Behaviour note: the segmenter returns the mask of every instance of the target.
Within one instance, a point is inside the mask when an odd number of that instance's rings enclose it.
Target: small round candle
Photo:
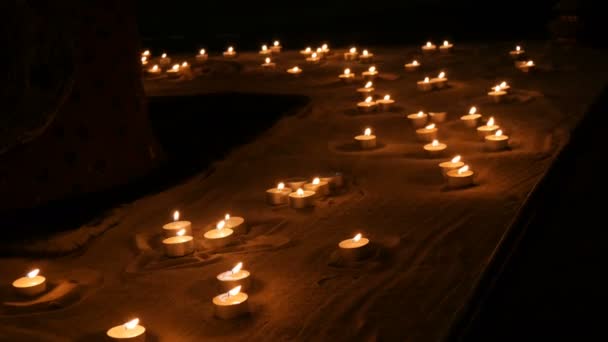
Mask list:
[[[183,61],[179,68],[179,73],[184,74],[185,74],[189,73],[191,69],[190,70],[190,65],[187,63],[189,62]]]
[[[436,123],[440,123],[445,122],[445,121],[447,117],[447,112],[429,112],[429,115],[432,122]]]
[[[535,67],[536,66],[532,60],[527,60],[529,61],[523,61],[516,64],[518,69],[519,69],[524,72],[527,73],[533,70]]]
[[[457,155],[449,161],[445,161],[438,164],[441,170],[443,176],[446,177],[448,171],[455,170],[459,169],[465,165],[461,160],[461,156]]]
[[[269,69],[274,69],[276,67],[276,63],[272,62],[270,58],[268,57],[266,58],[265,58],[264,62],[261,66],[264,68]]]
[[[329,55],[333,53],[330,49],[328,45],[329,44],[323,44],[320,48],[323,55]]]
[[[440,72],[438,76],[436,78],[432,78],[430,81],[430,82],[434,88],[440,89],[446,87],[448,83],[448,80],[446,76],[445,72]]]
[[[28,297],[34,297],[39,295],[46,291],[46,277],[39,275],[40,269],[35,269],[29,272],[28,272],[26,276],[18,279],[13,282],[12,285],[16,292],[20,295]]]
[[[523,55],[525,54],[525,50],[523,50],[519,45],[514,48],[516,49],[509,52],[510,56],[514,58],[518,58]]]
[[[304,190],[313,191],[318,195],[321,196],[325,196],[329,195],[330,191],[330,187],[328,182],[324,181],[321,181],[319,177],[315,177],[310,183],[306,183],[303,188]]]
[[[453,47],[453,44],[449,43],[446,39],[441,46],[439,48],[440,52],[442,52],[446,53],[451,51]]]
[[[468,165],[465,165],[460,168],[455,170],[451,170],[446,173],[448,187],[453,188],[460,188],[469,186],[473,185],[474,171],[470,170]]]
[[[154,65],[154,66],[148,69],[147,70],[148,73],[154,75],[158,75],[160,74],[162,70],[161,69],[158,65]]]
[[[196,60],[200,62],[205,61],[208,59],[208,54],[207,54],[205,49],[200,49],[198,53],[195,58],[196,58]]]
[[[372,132],[370,128],[366,128],[363,135],[359,135],[355,136],[355,140],[359,145],[361,149],[370,149],[375,148],[377,144],[377,140],[376,136],[372,134]]]
[[[358,55],[358,53],[356,47],[351,47],[349,51],[344,53],[344,59],[348,61],[356,60]]]
[[[136,318],[132,320],[121,325],[113,327],[106,332],[107,336],[112,340],[116,340],[134,342],[142,342],[146,340],[145,334],[146,330],[142,325],[139,325],[139,319]]]
[[[262,45],[260,50],[259,53],[261,55],[265,55],[263,56],[269,55],[273,52],[269,49],[268,49],[267,45]]]
[[[436,157],[442,155],[445,150],[447,147],[447,145],[439,142],[439,141],[435,139],[431,143],[424,145],[424,149],[427,153],[428,155],[432,157]]]
[[[393,105],[395,101],[387,94],[382,98],[376,101],[376,102],[379,106],[381,110],[385,111],[389,111],[390,109]]]
[[[374,99],[370,96],[368,96],[364,101],[357,103],[357,108],[358,108],[360,112],[365,112],[363,113],[371,112],[375,110],[377,106],[377,102],[372,100]]]
[[[241,291],[241,286],[237,286],[227,292],[214,297],[212,301],[215,309],[215,316],[221,319],[232,319],[249,313],[248,302],[248,295]]]
[[[340,253],[345,260],[352,261],[356,261],[364,259],[370,255],[371,249],[370,240],[366,238],[362,237],[362,234],[358,233],[353,238],[340,241],[338,245]]]
[[[280,53],[282,49],[282,47],[279,41],[277,40],[276,39],[273,43],[273,45],[271,47],[271,51],[274,53]]]
[[[485,146],[487,150],[492,151],[497,151],[504,150],[508,148],[509,140],[509,136],[503,134],[502,130],[498,129],[494,134],[486,135],[484,139],[485,139]]]
[[[424,91],[429,91],[433,89],[433,86],[430,81],[429,77],[425,77],[424,80],[420,81],[417,82],[417,86],[419,90]]]
[[[180,221],[180,212],[176,210],[173,214],[173,218],[174,222],[168,223],[163,226],[163,235],[166,237],[172,237],[177,235],[177,232],[183,229],[185,230],[185,235],[192,236],[192,225],[190,221]]]
[[[266,190],[266,196],[267,202],[271,205],[280,205],[288,203],[288,195],[292,192],[291,188],[287,188],[284,183],[280,182],[282,183],[278,183],[277,187]]]
[[[477,109],[474,106],[470,108],[469,113],[469,114],[462,116],[461,115],[461,119],[465,124],[466,126],[472,128],[476,128],[478,125],[479,119],[480,119],[482,115],[477,113]]]
[[[290,75],[291,74],[295,76],[298,76],[302,73],[302,69],[297,66],[295,66],[287,70],[287,71]]]
[[[162,66],[168,66],[171,62],[171,58],[168,57],[166,53],[163,53],[160,58],[159,60],[159,64]]]
[[[368,81],[362,88],[358,88],[356,91],[360,94],[362,95],[363,99],[367,99],[368,97],[374,93],[375,89],[373,86],[373,85],[372,81]]]
[[[231,215],[227,213],[224,217],[225,227],[226,228],[232,229],[237,235],[245,233],[246,228],[245,225],[245,220],[243,217],[235,216],[231,216]]]
[[[508,92],[509,92],[510,88],[511,88],[509,84],[505,81],[504,81],[499,84],[499,85],[501,89],[502,90]]]
[[[431,142],[436,139],[437,139],[437,135],[438,129],[435,124],[431,124],[424,127],[425,128],[420,128],[416,130],[416,134],[419,140],[425,142]]]
[[[142,66],[144,66],[148,64],[148,60],[146,56],[142,56],[141,58],[141,62]]]
[[[370,79],[370,80],[375,78],[378,74],[378,72],[375,66],[372,66],[368,68],[368,70],[363,72],[362,75],[365,78]]]
[[[237,265],[230,270],[219,274],[216,278],[218,281],[219,287],[221,292],[226,292],[240,285],[242,291],[246,291],[250,288],[251,282],[250,276],[250,272],[246,270],[242,269],[243,264],[240,261]]]
[[[428,115],[422,111],[417,112],[419,113],[410,114],[406,117],[410,120],[411,123],[414,128],[421,128],[425,126],[427,122],[428,118]]]
[[[498,103],[502,102],[505,97],[506,97],[507,93],[506,91],[502,90],[502,89],[499,84],[493,88],[492,87],[492,91],[488,92],[488,97],[489,95],[491,99],[492,97],[493,102]]]
[[[406,70],[407,71],[411,72],[419,69],[421,65],[417,60],[414,60],[410,63],[408,63],[404,65]]]
[[[146,50],[142,52],[142,56],[144,57],[148,57],[148,59],[151,55],[151,54],[150,50]]]
[[[171,69],[167,69],[166,73],[171,76],[173,77],[177,77],[179,74],[180,69],[180,65],[178,64],[174,64]]]
[[[306,58],[306,61],[311,64],[317,64],[319,63],[321,58],[320,57],[317,52],[313,52],[310,56]]]
[[[429,41],[424,45],[422,47],[422,51],[425,53],[430,53],[436,51],[437,47]]]
[[[375,54],[371,53],[367,50],[363,50],[362,52],[363,53],[359,55],[359,61],[362,63],[370,63],[373,61],[374,55]]]
[[[226,51],[223,52],[223,56],[226,58],[232,58],[236,57],[237,54],[233,47],[234,46],[229,46]]]
[[[312,47],[309,47],[305,48],[306,49],[300,51],[300,55],[301,54],[305,56],[310,56],[313,52],[311,48]]]
[[[225,228],[226,223],[223,219],[216,224],[216,228],[208,231],[204,234],[205,242],[208,245],[213,248],[220,248],[225,246],[231,243],[233,239],[234,235],[234,231],[229,228]]]
[[[343,73],[339,75],[339,79],[343,81],[344,82],[348,83],[352,82],[355,78],[355,73],[352,73],[350,68],[345,68],[347,69],[344,69]]]
[[[495,121],[493,117],[489,117],[491,118],[487,121],[486,125],[484,125],[477,127],[477,131],[480,138],[483,139],[488,135],[492,134],[499,129],[499,126],[495,124]]]
[[[315,195],[316,195],[314,191],[306,191],[300,188],[293,192],[288,195],[289,199],[289,203],[290,207],[296,209],[300,209],[314,206],[314,199]]]
[[[183,229],[179,230],[175,236],[167,238],[162,241],[164,247],[165,255],[169,257],[181,257],[191,253],[194,251],[193,238],[194,237],[185,235],[186,231]]]

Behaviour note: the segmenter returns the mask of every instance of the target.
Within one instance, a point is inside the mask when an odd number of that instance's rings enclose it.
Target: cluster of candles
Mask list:
[[[299,209],[308,208],[314,206],[314,202],[316,198],[323,197],[330,195],[333,190],[337,190],[343,186],[343,178],[341,173],[334,173],[336,174],[319,177],[315,177],[309,181],[307,179],[298,177],[289,179],[284,182],[279,182],[276,187],[266,190],[266,199],[267,203],[274,206],[288,204],[290,208]]]
[[[437,46],[431,42],[429,41],[424,45],[422,47],[422,51],[425,53],[431,53],[437,51]],[[453,44],[446,40],[444,40],[442,44],[439,47],[439,51],[442,52],[446,53],[451,51],[453,47]]]
[[[504,81],[499,84],[498,84],[491,88],[492,89],[488,92],[488,96],[496,103],[499,103],[503,101],[508,93],[510,89],[510,84],[509,86],[507,82]]]
[[[417,82],[418,89],[422,91],[430,91],[434,89],[441,89],[447,87],[448,83],[448,78],[446,77],[446,73],[442,71],[438,75],[438,76],[434,78],[426,77],[422,80]]]
[[[515,49],[509,52],[509,54],[515,61],[515,66],[520,70],[527,73],[535,69],[535,64],[533,60],[525,59],[526,53],[518,44]]]

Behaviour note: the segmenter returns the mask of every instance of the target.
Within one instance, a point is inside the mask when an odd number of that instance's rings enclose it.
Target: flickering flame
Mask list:
[[[367,103],[371,103],[372,101],[372,97],[370,96],[366,98],[365,101]]]
[[[449,46],[449,43],[446,39],[443,43],[443,46]]]
[[[186,230],[184,229],[179,230],[176,234],[178,236],[184,236],[186,232]]]
[[[311,53],[311,47],[307,47],[305,50],[305,52],[309,53],[310,51]]]
[[[161,56],[161,58],[166,58],[167,56],[166,52],[165,54],[164,52]]]
[[[39,269],[35,269],[27,273],[27,277],[29,278],[33,278],[37,276],[39,274],[40,270]]]
[[[460,162],[461,158],[461,157],[462,156],[459,155],[455,156],[454,159],[453,157],[451,161],[452,163],[456,163]]]
[[[158,71],[159,68],[158,65],[154,65],[152,68],[152,71]]]
[[[354,241],[352,242],[357,242],[361,240],[362,236],[362,235],[363,234],[359,233],[355,235],[352,240]]]
[[[323,44],[322,47],[323,50],[328,50],[328,44]]]
[[[175,212],[174,210],[173,217],[174,221],[178,221],[180,217],[180,212],[176,210]]]
[[[240,262],[234,266],[231,271],[232,274],[236,274],[237,273],[241,270],[243,265],[242,262]]]
[[[516,46],[516,51],[518,51],[518,53],[521,49],[521,47],[520,46]]]
[[[423,111],[419,111],[417,114],[418,117],[423,117],[424,115]]]
[[[361,53],[365,56],[367,56],[369,54],[368,50],[363,50],[363,53]]]
[[[216,229],[220,230],[224,228],[226,223],[224,222],[226,221],[223,220],[219,221],[216,225]]]
[[[239,292],[240,294],[241,286],[240,284],[239,286],[237,286],[229,291],[228,290],[228,295],[231,296],[236,296]]]
[[[424,81],[425,83],[429,83],[430,80],[429,77],[425,77]]]
[[[225,216],[224,220],[226,221],[230,220],[231,217],[230,214],[226,213],[228,214],[225,214]]]
[[[500,85],[498,85],[494,87],[494,91],[497,92],[501,91],[501,89],[502,89]]]
[[[439,72],[438,78],[443,79],[445,76],[445,72],[441,72],[440,74]]]
[[[294,66],[291,70],[294,72],[298,72],[300,70],[298,66]]]
[[[262,45],[261,49],[262,51],[266,51],[267,50],[267,46],[266,45]]]
[[[527,61],[526,65],[529,66],[535,65],[533,64],[535,63],[531,60]]]
[[[464,166],[458,169],[458,174],[461,174],[467,172],[469,170],[469,166],[467,165]]]
[[[433,45],[432,44],[430,41],[426,43],[426,47],[430,47],[429,48]]]
[[[507,87],[508,85],[506,81],[502,81],[504,82],[501,82],[499,86],[501,87],[499,88],[503,88],[503,89]]]
[[[317,53],[315,52],[316,53],[312,53],[312,58],[314,58],[312,59],[317,58]]]
[[[502,136],[503,133],[502,130],[498,129],[500,130],[498,130],[495,132],[495,136]]]
[[[320,178],[316,177],[315,177],[312,182],[313,185],[319,185],[320,183]]]
[[[355,47],[352,47],[352,49],[351,47],[349,51],[352,55],[353,54],[357,52],[357,49]]]
[[[322,53],[323,51],[323,49],[319,47],[318,47],[316,51],[318,52],[316,53]]]
[[[280,42],[277,40],[275,40],[273,44],[276,48],[277,47],[280,45]]]
[[[351,72],[352,71],[348,68],[346,68],[345,70],[344,68],[344,73],[345,75],[349,75]]]
[[[179,64],[175,64],[174,66],[173,64],[172,70],[177,71],[178,71],[180,67]]]
[[[304,195],[304,191],[300,188],[296,191],[296,193],[298,196],[302,196]]]
[[[419,63],[417,60],[413,60],[412,65],[416,66],[420,64]]]
[[[144,64],[147,62],[147,58],[148,57],[145,56],[141,57],[141,61],[143,65]]]
[[[285,184],[281,182],[279,184],[278,182],[277,189],[279,190],[283,190],[285,188]]]
[[[371,66],[368,70],[370,73],[374,73],[376,71],[376,67],[375,66]]]
[[[366,128],[364,131],[364,135],[367,136],[371,136],[372,130],[371,132],[371,128]]]
[[[364,88],[371,88],[373,84],[371,81],[369,81],[365,84]]]
[[[149,56],[150,54],[150,50],[146,50],[141,54],[144,56]]]
[[[271,61],[271,59],[269,58],[265,58],[265,64],[269,64]]]
[[[135,318],[123,324],[123,325],[126,330],[130,330],[136,328],[139,323],[140,320],[137,318]]]
[[[231,45],[230,48],[229,46],[227,50],[230,54],[231,53],[235,50],[234,49]]]
[[[199,52],[200,55],[205,55],[206,54],[206,50],[204,49],[200,49]]]
[[[438,140],[434,139],[431,144],[431,145],[435,147],[439,145],[439,144]]]
[[[474,106],[470,108],[469,113],[471,115],[475,114],[477,110],[475,106]]]
[[[435,128],[435,124],[434,123],[429,125],[428,125],[424,128],[429,129],[433,129]]]
[[[487,123],[487,126],[493,126],[495,122],[494,118],[492,117],[491,116]]]
[[[384,98],[385,102],[386,101],[390,100],[390,95],[385,95]]]
[[[188,65],[189,64],[185,61],[184,61],[181,66],[182,67],[187,67]]]

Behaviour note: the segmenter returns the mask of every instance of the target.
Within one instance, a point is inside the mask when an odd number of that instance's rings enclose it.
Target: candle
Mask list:
[[[154,65],[153,67],[148,69],[147,71],[148,73],[153,75],[157,75],[161,73],[161,69],[158,65]]]
[[[442,70],[436,78],[432,78],[430,81],[430,82],[435,88],[439,89],[443,88],[447,86],[448,80],[446,77],[445,71],[444,73]]]
[[[226,221],[222,220],[217,223],[215,228],[208,231],[204,234],[205,242],[209,247],[216,248],[220,248],[225,246],[231,243],[234,237],[234,232],[231,228],[226,228]]]
[[[151,55],[151,54],[150,50],[146,50],[142,52],[142,56],[146,57],[150,57]]]
[[[320,58],[318,54],[319,53],[314,52],[310,55],[311,56],[306,58],[306,61],[311,64],[318,64],[320,62]]]
[[[422,51],[425,53],[430,53],[436,51],[437,46],[433,44],[429,41],[424,45],[422,47]]]
[[[470,170],[468,165],[465,165],[460,168],[455,170],[451,170],[446,173],[448,187],[453,188],[460,188],[470,186],[473,184],[474,171]]]
[[[443,154],[444,151],[447,147],[447,145],[439,142],[438,140],[434,139],[432,143],[424,145],[424,150],[432,157],[436,157]]]
[[[295,66],[287,70],[288,73],[293,75],[297,77],[298,76],[302,73],[302,69],[297,66]]]
[[[282,49],[282,47],[279,41],[277,40],[275,40],[272,45],[271,50],[274,53],[280,53]]]
[[[192,236],[192,225],[190,221],[180,221],[180,212],[176,210],[173,214],[173,222],[166,224],[162,227],[163,229],[163,235],[166,237],[172,237],[177,235],[177,232],[183,229],[185,230],[185,235]]]
[[[223,52],[223,56],[226,58],[232,58],[236,57],[237,54],[233,47],[234,46],[229,46],[226,51]]]
[[[378,74],[378,72],[375,66],[371,66],[368,70],[363,72],[362,75],[364,77],[368,79],[374,79]]]
[[[221,319],[232,319],[249,313],[248,302],[248,295],[241,291],[241,286],[237,286],[227,292],[214,297],[212,301],[215,309],[215,316]]]
[[[519,45],[514,48],[516,49],[509,52],[510,56],[514,58],[518,58],[524,54],[525,52],[525,50],[521,49],[521,47]]]
[[[358,103],[357,102],[357,107],[360,112],[367,113],[371,112],[375,110],[377,106],[377,102],[372,100],[374,99],[370,96],[363,101]]]
[[[113,327],[107,331],[107,336],[112,340],[118,340],[123,341],[127,340],[131,342],[141,341],[142,342],[146,340],[145,334],[146,330],[142,325],[139,325],[140,319],[137,318],[118,326]]]
[[[271,205],[280,205],[288,203],[288,195],[293,191],[289,188],[286,188],[284,183],[280,182],[277,187],[266,190],[266,198],[267,202]]]
[[[484,125],[477,127],[477,132],[481,139],[483,139],[488,135],[492,134],[499,129],[499,125],[495,125],[495,121],[493,117],[489,117],[491,118],[487,121],[486,125]]]
[[[289,194],[289,204],[291,208],[298,209],[312,207],[314,204],[313,199],[314,201],[315,191],[306,191],[300,188],[295,191]]]
[[[186,231],[185,229],[181,229],[181,230],[177,232],[176,236],[171,237],[167,238],[162,241],[164,247],[165,255],[169,257],[181,257],[191,253],[194,251],[193,238],[194,237],[185,235]]]
[[[497,151],[504,150],[508,148],[509,140],[509,136],[503,134],[502,130],[498,129],[494,134],[486,135],[485,138],[485,146],[487,150],[492,151]]]
[[[381,110],[385,111],[389,111],[390,109],[393,105],[395,101],[387,94],[381,99],[376,101],[376,102],[380,107]]]
[[[259,52],[260,55],[270,55],[272,53],[271,50],[268,49],[267,45],[262,45],[261,50]]]
[[[26,277],[21,277],[13,282],[12,285],[16,292],[20,295],[28,297],[33,297],[37,296],[46,291],[46,277],[39,275],[40,269],[35,269],[27,273]]]
[[[322,54],[325,55],[330,55],[332,52],[329,48],[328,44],[323,44],[320,49],[321,49]]]
[[[187,61],[182,62],[182,63],[179,68],[179,72],[183,74],[189,72],[190,70],[190,66]]]
[[[208,59],[208,54],[207,54],[205,49],[200,49],[198,54],[196,56],[196,60],[200,62],[205,61]]]
[[[141,62],[142,66],[144,66],[148,64],[148,61],[146,56],[142,56],[141,58]]]
[[[312,181],[311,183],[307,183],[305,184],[303,189],[306,190],[315,192],[317,195],[321,196],[325,196],[329,195],[330,191],[329,183],[325,181],[321,181],[319,177],[315,177]]]
[[[343,187],[344,185],[344,178],[342,173],[338,172],[335,172],[328,175],[322,175],[319,180],[323,181],[328,182],[330,186],[330,190],[336,190]]]
[[[166,71],[167,74],[171,76],[178,76],[180,69],[180,65],[178,64],[174,64],[171,68]]]
[[[507,93],[506,91],[502,90],[501,86],[499,85],[498,85],[494,87],[492,91],[488,92],[488,96],[493,99],[493,102],[498,103],[502,102],[505,97],[506,97]]]
[[[250,288],[251,282],[250,276],[250,272],[246,270],[242,269],[243,263],[239,262],[235,267],[228,271],[221,273],[216,277],[218,281],[219,287],[221,292],[226,292],[240,285],[242,291],[246,291]]]
[[[371,63],[373,60],[374,55],[367,50],[363,50],[361,55],[359,57],[359,61],[363,63]]]
[[[517,68],[524,72],[528,73],[528,72],[532,71],[535,67],[535,65],[533,61],[531,60],[527,60],[529,61],[524,61],[516,63]]]
[[[293,191],[295,191],[300,188],[306,183],[307,183],[307,179],[306,178],[298,177],[294,177],[286,180],[285,179],[285,184]]]
[[[162,66],[168,66],[171,62],[171,58],[168,57],[166,53],[163,53],[161,56],[160,60],[159,58],[159,64]]]
[[[245,220],[243,217],[235,216],[231,216],[231,215],[227,213],[224,217],[225,227],[223,228],[227,228],[232,229],[235,233],[235,235],[246,233],[245,224]]]
[[[461,157],[462,156],[458,155],[454,157],[449,161],[445,161],[438,164],[444,177],[447,177],[447,172],[448,172],[452,170],[456,170],[464,166],[464,162],[461,161]]]
[[[368,81],[364,86],[363,88],[358,88],[357,91],[359,93],[363,96],[364,99],[367,99],[371,94],[372,96],[375,89],[373,86],[373,85],[372,81]]]
[[[355,140],[359,145],[361,149],[371,149],[376,147],[377,145],[377,140],[375,135],[372,135],[372,132],[370,128],[366,128],[363,135],[358,135],[354,138]]]
[[[309,56],[313,53],[311,47],[309,47],[305,48],[306,49],[300,51],[301,54],[305,56]]]
[[[504,81],[499,84],[499,85],[501,89],[502,90],[508,92],[509,92],[510,88],[511,88],[509,84],[505,81]]]
[[[362,234],[358,233],[353,238],[340,241],[338,245],[341,256],[345,259],[349,261],[356,261],[361,260],[369,256],[371,252],[371,247],[369,239],[362,237]]]
[[[347,83],[353,82],[351,81],[355,79],[355,73],[352,73],[350,69],[351,68],[346,68],[343,73],[339,75],[339,79]]]
[[[436,139],[437,139],[437,135],[438,129],[435,124],[430,124],[423,128],[420,128],[416,130],[416,134],[419,140],[425,142],[431,142]]]
[[[466,126],[472,128],[476,128],[478,124],[478,122],[482,115],[477,113],[476,111],[478,110],[474,106],[470,108],[469,113],[469,114],[462,116],[461,115],[461,119],[465,124]]]
[[[405,64],[405,67],[406,71],[410,71],[411,72],[417,70],[420,66],[421,64],[416,60],[414,60],[410,63]]]
[[[430,81],[429,77],[425,77],[424,80],[420,81],[417,82],[418,89],[422,91],[428,91],[432,90],[433,86],[430,82]]]
[[[417,112],[419,113],[409,114],[407,117],[410,121],[413,127],[416,128],[421,128],[425,126],[428,118],[428,117],[429,116],[422,111]]]
[[[436,123],[440,123],[445,122],[445,121],[447,117],[447,112],[429,112],[429,115],[432,122]]]
[[[276,63],[272,62],[270,58],[268,56],[266,59],[265,57],[264,63],[262,65],[263,68],[272,69],[274,69],[276,67]]]
[[[349,51],[344,53],[344,59],[348,61],[355,60],[357,59],[358,53],[356,47],[351,47]]]
[[[442,52],[446,53],[451,51],[453,47],[453,44],[449,43],[446,39],[441,46],[439,48],[440,52]]]

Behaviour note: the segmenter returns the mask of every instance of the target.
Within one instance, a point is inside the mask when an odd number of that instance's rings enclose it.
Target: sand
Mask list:
[[[394,97],[398,108],[388,113],[356,114],[357,89],[362,81],[345,86],[336,77],[346,65],[339,55],[319,66],[307,66],[295,50],[281,53],[276,71],[261,70],[258,54],[245,54],[233,61],[212,60],[200,76],[191,81],[157,80],[145,82],[148,95],[200,94],[227,91],[307,95],[313,105],[297,115],[282,118],[271,129],[214,164],[214,173],[203,173],[161,193],[149,195],[122,207],[115,215],[121,215],[117,223],[79,249],[78,254],[51,259],[2,258],[0,284],[6,287],[32,265],[40,267],[48,279],[70,279],[83,294],[78,300],[65,300],[54,310],[34,308],[29,312],[17,314],[7,309],[0,310],[0,334],[6,340],[90,341],[102,337],[105,330],[138,315],[154,340],[179,341],[262,340],[268,341],[357,340],[433,341],[441,338],[462,306],[508,225],[568,139],[569,134],[607,80],[602,54],[582,48],[564,48],[543,44],[526,46],[540,69],[536,74],[524,74],[516,70],[506,54],[511,44],[483,46],[463,46],[449,56],[422,57],[423,71],[406,74],[402,65],[418,55],[417,48],[375,49],[380,76],[375,88]],[[245,217],[251,229],[234,246],[209,251],[198,244],[194,255],[178,260],[166,260],[159,249],[160,229],[177,206],[193,224],[194,233],[199,240],[207,226],[222,217],[225,212]],[[310,177],[330,171],[344,172],[347,184],[343,194],[319,200],[313,210],[298,212],[285,207],[271,208],[264,201],[264,191],[283,179],[299,176]],[[230,268],[241,260],[255,281],[250,293],[252,315],[229,322],[214,319],[211,298],[218,294],[214,276]],[[428,159],[405,116],[422,109],[435,112],[448,111],[448,121],[440,126],[440,140],[448,145],[450,151],[445,159]],[[486,153],[478,137],[457,120],[474,104],[482,114],[492,114],[513,139],[511,151]],[[476,187],[448,192],[436,164],[458,152],[477,173]],[[359,232],[372,240],[375,250],[370,260],[346,263],[336,252],[338,242]],[[445,69],[452,87],[424,94],[416,89],[416,80]],[[505,79],[515,92],[510,103],[492,104],[485,96],[490,86]],[[381,146],[365,153],[352,148],[352,138],[372,126]],[[300,78],[292,78],[284,70],[298,64],[305,72]],[[353,65],[358,74],[367,66]],[[86,270],[100,276],[80,276]],[[202,109],[203,115],[222,115]]]

